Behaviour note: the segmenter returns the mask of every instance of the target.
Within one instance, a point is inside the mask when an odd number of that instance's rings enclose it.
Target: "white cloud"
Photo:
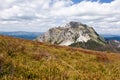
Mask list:
[[[71,1],[73,0],[0,0],[0,31],[6,31],[10,30],[13,31],[17,30],[18,31],[22,30],[31,31],[45,31],[47,30],[51,27],[53,27],[57,25],[60,25],[69,21],[73,20],[81,22],[89,25],[94,27],[99,33],[115,34],[119,34],[120,28],[120,4],[119,6],[120,0],[115,0],[110,3],[100,3],[99,1],[95,2],[85,0],[79,3],[75,4]]]

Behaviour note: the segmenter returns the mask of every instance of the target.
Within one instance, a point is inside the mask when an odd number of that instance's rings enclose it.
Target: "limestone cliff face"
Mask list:
[[[51,43],[52,44],[65,45],[67,46],[73,44],[73,43],[82,42],[87,42],[88,40],[92,40],[97,42],[101,44],[104,44],[105,40],[100,36],[99,36],[93,28],[86,25],[78,22],[73,22],[74,21],[67,23],[65,26],[61,26],[49,29],[47,32],[42,35],[38,37],[37,38],[38,41],[43,42]]]

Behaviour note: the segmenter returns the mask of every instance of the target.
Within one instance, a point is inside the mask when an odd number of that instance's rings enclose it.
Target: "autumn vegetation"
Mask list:
[[[0,36],[0,80],[119,80],[120,78],[120,54],[118,53],[111,53],[95,51],[88,50],[80,48],[72,48],[70,47],[53,45],[42,43],[35,41],[26,40],[22,39],[12,38],[13,37]]]

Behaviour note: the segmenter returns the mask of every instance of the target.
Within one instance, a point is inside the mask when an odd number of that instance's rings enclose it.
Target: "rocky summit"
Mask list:
[[[97,43],[102,44],[100,45],[104,45],[105,40],[101,36],[97,34],[95,30],[94,31],[93,27],[89,27],[88,25],[80,23],[81,22],[76,22],[72,21],[68,23],[63,26],[60,26],[53,28],[50,29],[42,35],[38,37],[37,38],[38,41],[43,42],[54,44],[69,46],[69,45],[79,42],[87,42],[91,40],[96,42]]]

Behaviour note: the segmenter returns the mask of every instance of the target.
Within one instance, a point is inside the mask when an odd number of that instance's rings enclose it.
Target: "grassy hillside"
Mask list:
[[[14,38],[2,36],[0,36],[0,80],[119,80],[120,78],[120,56],[119,54],[107,53],[99,52],[95,51],[91,51],[79,48],[74,48],[62,46],[51,45],[38,42],[34,42],[32,41]]]

